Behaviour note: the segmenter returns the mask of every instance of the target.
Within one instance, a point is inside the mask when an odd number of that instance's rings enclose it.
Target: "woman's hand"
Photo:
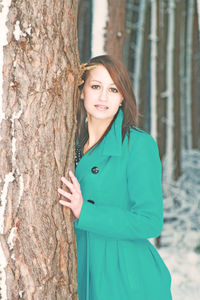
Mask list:
[[[72,171],[69,171],[69,175],[71,179],[71,182],[66,179],[67,178],[62,177],[61,180],[69,189],[71,193],[69,193],[60,188],[58,188],[58,192],[65,197],[71,201],[60,200],[59,203],[70,208],[77,219],[79,219],[82,206],[83,202],[82,194],[81,192],[80,185],[77,179],[74,175]]]

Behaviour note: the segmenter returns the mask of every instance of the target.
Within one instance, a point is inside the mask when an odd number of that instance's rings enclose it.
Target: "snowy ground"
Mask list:
[[[165,185],[163,187],[164,205],[164,214],[165,222],[161,238],[161,243],[162,247],[158,250],[169,269],[172,277],[172,290],[173,300],[200,300],[200,151],[191,150],[184,153],[183,156],[183,174],[178,181],[173,183],[169,186]]]

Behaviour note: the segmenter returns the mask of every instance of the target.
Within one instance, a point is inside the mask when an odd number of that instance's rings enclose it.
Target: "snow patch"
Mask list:
[[[23,298],[24,290],[20,290],[22,291],[19,291],[19,297],[22,298]]]
[[[17,207],[19,207],[20,202],[22,197],[24,186],[22,174],[21,176],[18,169],[16,166],[16,146],[15,129],[15,120],[20,118],[21,115],[23,111],[21,106],[20,110],[12,115],[11,121],[12,135],[12,167],[13,169],[16,168],[16,174],[19,175],[19,194]],[[11,171],[14,172],[14,170]]]
[[[105,54],[104,45],[105,47],[105,33],[106,25],[108,18],[108,0],[100,0],[102,1],[97,0],[93,0],[92,7],[93,7],[92,16],[92,45],[91,49],[92,57],[100,55]]]
[[[20,187],[19,188],[19,192],[18,203],[17,207],[19,207],[23,193],[24,187],[24,183],[22,175],[20,175],[19,180]]]
[[[7,242],[9,246],[9,247],[11,251],[14,247],[14,244],[13,239],[14,241],[15,234],[17,230],[17,227],[13,227],[10,232]]]
[[[20,28],[20,22],[21,21],[17,20],[15,26],[14,33],[13,31],[14,36],[17,41],[19,40],[21,36],[26,37],[28,35],[30,35],[31,31],[31,25],[30,23],[28,27],[25,31],[24,33]]]
[[[182,155],[183,173],[177,181],[172,181],[169,185],[166,181],[166,170],[168,167],[166,159],[163,162],[163,187],[164,209],[164,224],[163,231],[161,235],[161,248],[158,250],[168,267],[172,277],[172,292],[173,300],[186,300],[190,299],[195,300],[200,300],[200,236],[199,232],[200,228],[200,220],[199,216],[200,206],[200,151],[192,149],[193,150],[184,150]]]
[[[19,119],[23,111],[22,112],[22,107],[18,112],[13,114],[11,119],[12,129],[12,161],[13,165],[15,161],[16,143],[15,132],[15,127],[14,125],[15,119]]]
[[[4,214],[7,200],[6,202],[6,199],[8,190],[8,186],[10,182],[11,182],[15,179],[12,172],[9,172],[9,173],[5,175],[4,185],[3,188],[1,196],[0,215],[0,234],[3,234],[4,232]]]

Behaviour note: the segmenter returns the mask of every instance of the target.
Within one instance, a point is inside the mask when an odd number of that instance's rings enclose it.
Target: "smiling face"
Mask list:
[[[108,121],[113,119],[119,108],[119,107],[123,100],[123,96],[121,94],[118,90],[106,68],[102,65],[98,65],[98,66],[91,70],[90,70],[82,91],[81,96],[84,100],[84,106],[86,110],[88,119],[97,119],[104,120]]]

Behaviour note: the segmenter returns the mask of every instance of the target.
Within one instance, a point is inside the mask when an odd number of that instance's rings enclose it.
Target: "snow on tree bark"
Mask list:
[[[6,300],[28,299],[77,299],[76,262],[76,245],[73,224],[74,219],[69,209],[63,209],[58,203],[58,196],[57,189],[60,184],[60,177],[67,174],[67,169],[74,167],[73,161],[76,103],[72,100],[77,97],[77,85],[80,67],[77,46],[77,34],[76,30],[77,14],[77,1],[64,0],[58,1],[37,1],[23,0],[21,1],[11,1],[7,16],[7,24],[5,17],[3,31],[8,27],[7,44],[3,42],[0,50],[3,55],[3,70],[2,111],[1,116],[2,120],[0,129],[1,133],[0,177],[1,199],[0,213],[1,219],[0,251],[1,259],[0,268],[1,274],[1,297]],[[4,1],[2,4],[4,12],[8,3]]]

